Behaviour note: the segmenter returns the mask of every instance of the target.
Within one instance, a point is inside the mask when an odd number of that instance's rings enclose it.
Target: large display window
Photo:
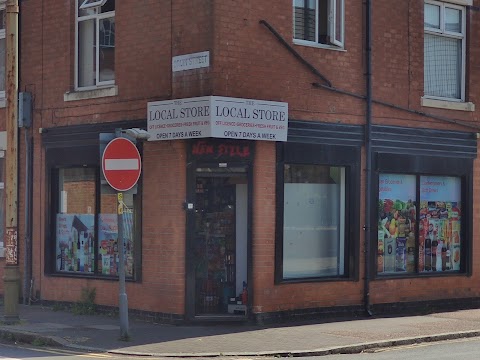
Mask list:
[[[125,278],[137,281],[141,279],[141,179],[135,187],[122,195],[124,246],[120,245],[118,239],[118,211],[117,192],[110,187],[102,176],[100,161],[102,150],[114,135],[109,128],[103,130],[103,125],[95,128],[82,126],[67,128],[52,129],[45,135],[47,180],[48,184],[45,269],[46,273],[58,276],[76,276],[108,278],[118,277],[120,250],[124,253]],[[71,138],[76,129],[80,135]],[[99,133],[106,133],[100,137]]]
[[[283,241],[283,279],[344,275],[345,253],[345,168],[319,165],[284,164],[284,218]]]
[[[355,267],[358,238],[359,188],[360,184],[358,166],[360,153],[356,147],[330,146],[317,144],[287,143],[277,145],[277,181],[276,282],[318,281],[335,278],[351,278],[355,276]]]
[[[425,274],[458,272],[466,270],[462,263],[466,257],[464,253],[465,242],[463,238],[465,233],[465,227],[463,215],[465,208],[462,198],[465,193],[465,182],[463,178],[458,176],[441,176],[433,175],[429,176],[406,174],[380,173],[378,180],[378,212],[377,275],[400,274]]]
[[[98,168],[80,167],[56,169],[53,174],[56,186],[55,229],[55,257],[56,261],[55,272],[60,273],[95,275],[118,276],[120,246],[118,240],[118,234],[117,195],[110,190],[106,184],[99,185],[98,176]],[[134,195],[130,193],[126,193],[123,198],[124,256],[126,277],[133,278],[135,266],[134,245],[134,220],[135,216]]]

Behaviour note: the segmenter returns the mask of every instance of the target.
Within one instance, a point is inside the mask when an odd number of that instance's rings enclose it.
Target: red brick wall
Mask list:
[[[22,27],[21,89],[31,91],[34,96],[34,127],[33,132],[35,139],[33,226],[33,273],[36,288],[45,300],[79,301],[83,287],[96,287],[98,304],[113,305],[118,304],[118,283],[109,281],[62,278],[52,279],[44,274],[44,265],[47,201],[46,197],[48,186],[45,182],[45,158],[39,129],[60,126],[125,120],[146,119],[146,102],[170,98],[172,91],[171,72],[172,32],[171,3],[154,0],[144,0],[140,6],[134,1],[116,2],[116,84],[118,88],[118,96],[78,101],[64,102],[64,93],[73,90],[75,28],[74,23],[74,1],[55,2],[46,0],[39,4],[21,3]],[[184,154],[182,146],[169,144],[166,152],[148,151],[151,145],[145,145],[144,163],[145,196],[143,213],[148,215],[144,217],[143,255],[143,278],[141,283],[126,283],[130,306],[137,309],[171,313],[183,313],[184,295],[184,226],[182,205],[185,191],[176,187],[185,182],[184,163],[178,161]],[[181,201],[167,196],[149,197],[149,190],[165,193],[157,179],[169,180],[170,193],[178,196]],[[160,219],[162,212],[168,213],[169,231]],[[173,220],[183,224],[179,229],[171,230]],[[24,199],[23,190],[20,194],[20,215],[23,210]],[[24,226],[20,218],[19,239],[23,238]],[[178,154],[174,155],[171,150],[172,146],[178,147]],[[149,166],[157,172],[149,177]],[[181,169],[180,173],[171,171],[174,166]],[[22,157],[20,167],[23,173],[24,162]],[[172,180],[172,175],[177,175],[178,179]],[[162,144],[155,144],[157,150]],[[174,252],[180,254],[175,259]],[[176,207],[178,212],[170,210]]]
[[[154,0],[120,1],[116,3],[116,80],[118,96],[64,103],[64,93],[73,89],[74,54],[74,2],[45,0],[41,2],[22,2],[21,89],[34,93],[34,134],[33,272],[36,288],[46,300],[79,301],[82,287],[96,287],[98,304],[117,305],[117,282],[44,276],[45,219],[46,207],[45,158],[39,128],[146,118],[146,103],[150,101],[208,95],[216,95],[288,102],[290,119],[356,124],[365,124],[365,102],[356,98],[312,87],[312,82],[323,82],[291,55],[259,21],[267,20],[293,48],[330,80],[335,87],[361,95],[365,94],[364,3],[357,0],[346,0],[345,51],[292,45],[292,1],[177,0],[172,2]],[[144,144],[143,198],[142,283],[127,283],[130,308],[150,311],[183,314],[185,301],[185,213],[182,207],[186,191],[185,142],[158,142]],[[363,298],[363,230],[359,228],[360,238],[359,281],[274,285],[275,203],[275,143],[258,141],[256,147],[253,196],[253,268],[254,311],[261,312],[325,306],[362,304]],[[423,4],[418,1],[377,0],[374,5],[373,68],[373,98],[417,110],[476,123],[477,113],[420,107],[420,98],[423,93]],[[377,280],[371,283],[371,299],[373,303],[436,299],[447,297],[479,296],[478,273],[472,277],[454,276],[437,281],[430,279]],[[461,130],[465,128],[374,104],[373,123],[379,124]],[[171,56],[208,50],[211,52],[210,68],[171,74]],[[479,97],[477,84],[480,74],[475,63],[480,48],[474,45],[480,26],[471,14],[468,100],[475,102]],[[474,214],[479,213],[478,202],[480,181],[475,179]],[[473,244],[473,270],[480,266],[478,245]],[[361,207],[363,215],[365,179],[362,159]],[[24,236],[23,216],[19,218],[19,240]],[[20,187],[20,215],[24,208],[23,183]],[[21,149],[20,175],[23,180],[24,157]],[[475,214],[473,234],[479,232]],[[479,167],[475,161],[475,176],[478,180]]]

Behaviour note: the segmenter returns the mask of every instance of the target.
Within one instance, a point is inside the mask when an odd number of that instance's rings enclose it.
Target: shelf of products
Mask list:
[[[229,299],[235,296],[235,283],[236,279],[235,266],[235,186],[225,184],[225,178],[200,178],[197,183],[195,261],[196,259],[196,311],[200,314],[208,314],[227,313]]]

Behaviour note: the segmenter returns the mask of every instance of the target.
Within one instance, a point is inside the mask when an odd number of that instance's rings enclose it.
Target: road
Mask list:
[[[360,354],[338,355],[332,355],[317,357],[306,357],[296,358],[299,360],[404,360],[411,359],[434,360],[465,360],[478,359],[480,352],[480,338],[476,337],[438,342],[424,343],[405,346],[380,349]]]
[[[131,357],[105,353],[81,352],[67,349],[50,347],[37,347],[26,344],[18,344],[16,345],[12,344],[0,343],[0,360],[23,360],[27,359],[38,360],[70,360],[74,359],[81,360],[95,359],[118,360],[120,359],[125,360],[134,359],[138,360],[140,357]],[[148,357],[148,359],[155,360],[160,358]]]
[[[456,360],[467,360],[476,359],[480,353],[480,337],[428,343],[426,343],[397,347],[374,350],[360,354],[333,355],[314,357],[297,357],[298,360],[397,360],[401,359],[444,360],[450,360],[453,358]],[[128,356],[105,353],[82,352],[59,348],[41,347],[37,347],[26,344],[16,344],[0,343],[0,360],[23,360],[27,359],[38,360],[70,360],[75,359],[79,360],[98,359],[119,360],[142,359],[141,357],[135,356]],[[276,357],[218,357],[217,360],[280,360]],[[165,360],[167,358],[148,357],[145,359],[154,360],[160,359]]]

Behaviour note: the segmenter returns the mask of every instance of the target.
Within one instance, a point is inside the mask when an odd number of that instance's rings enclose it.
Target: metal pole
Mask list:
[[[124,243],[123,209],[123,193],[118,191],[117,195],[118,205],[118,209],[117,213],[118,217],[118,222],[117,220],[118,228],[117,232],[118,234],[118,238],[117,242],[118,246],[119,262],[118,270],[119,276],[119,304],[120,326],[120,335],[121,339],[129,339],[128,310],[128,300],[126,292],[125,279],[124,247],[125,241]]]
[[[19,321],[18,307],[20,274],[18,260],[18,236],[17,232],[18,216],[17,212],[18,200],[18,127],[17,119],[18,97],[18,19],[19,11],[18,0],[8,0],[6,4],[6,123],[7,140],[6,159],[5,208],[5,251],[6,265],[4,269],[4,321],[10,323]]]

